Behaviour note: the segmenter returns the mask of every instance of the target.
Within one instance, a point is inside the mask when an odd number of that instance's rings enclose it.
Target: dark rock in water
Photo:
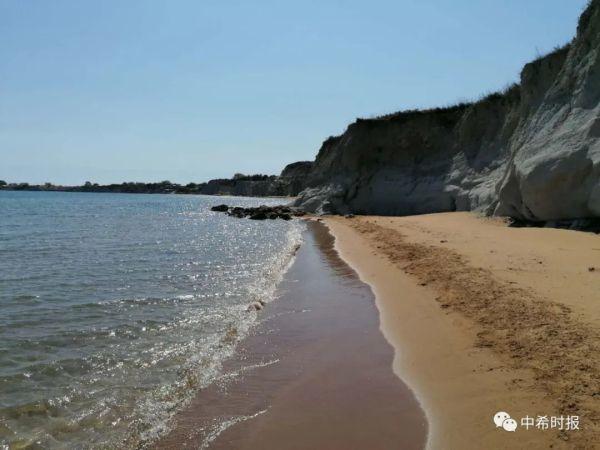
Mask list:
[[[240,207],[234,207],[229,210],[228,214],[231,216],[239,218],[243,218],[246,216],[245,209]]]
[[[250,218],[252,220],[263,220],[267,219],[267,214],[264,212],[260,211],[250,215],[249,219]]]
[[[238,218],[243,218],[247,217],[253,220],[271,220],[280,219],[288,221],[295,217],[305,216],[305,212],[297,208],[291,208],[287,206],[269,206],[263,205],[256,207],[250,207],[246,208],[242,207],[230,207],[226,205],[218,205],[211,208],[212,211],[225,212],[230,216]]]

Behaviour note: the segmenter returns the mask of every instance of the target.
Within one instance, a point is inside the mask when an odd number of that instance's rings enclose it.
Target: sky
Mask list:
[[[476,98],[518,80],[522,65],[574,37],[578,17],[588,0],[304,0],[300,1],[166,0],[0,0],[0,179],[12,182],[70,184],[168,180],[181,183],[195,182],[242,173],[279,173],[286,163],[313,159],[326,137],[340,134],[358,117],[370,117],[406,109],[436,106]]]

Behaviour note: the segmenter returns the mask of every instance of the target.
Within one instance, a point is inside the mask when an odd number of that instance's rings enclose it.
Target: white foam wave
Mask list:
[[[269,409],[264,409],[252,415],[242,415],[233,417],[229,419],[223,421],[219,423],[210,429],[200,448],[201,449],[208,448],[211,443],[222,433],[229,428],[237,424],[257,417],[267,412]]]
[[[215,382],[227,382],[227,377],[239,376],[242,372],[264,366],[277,363],[278,359],[245,367],[232,374],[222,375],[222,363],[233,355],[238,342],[245,338],[257,320],[259,314],[247,312],[247,305],[258,300],[269,303],[275,299],[277,287],[292,264],[302,240],[303,223],[294,221],[287,232],[284,248],[272,253],[262,265],[263,269],[258,277],[246,287],[247,303],[227,307],[228,317],[234,318],[228,331],[221,335],[216,335],[198,347],[194,357],[185,364],[183,379],[176,385],[164,388],[164,392],[156,398],[152,398],[140,405],[139,412],[143,422],[147,422],[152,424],[141,436],[143,442],[150,442],[167,433],[170,429],[170,423],[175,414],[189,403],[198,389],[203,388]],[[220,423],[211,431],[212,439],[206,441],[207,445],[223,431],[238,422],[249,419],[267,411],[265,410],[251,416],[240,416]]]

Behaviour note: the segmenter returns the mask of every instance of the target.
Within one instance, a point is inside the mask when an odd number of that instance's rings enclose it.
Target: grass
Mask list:
[[[486,103],[491,103],[506,100],[511,101],[520,99],[520,85],[517,83],[511,83],[501,90],[487,93],[483,95],[475,101],[461,101],[445,106],[422,109],[411,109],[368,118],[358,118],[355,123],[399,122],[403,123],[416,118],[428,115],[434,115],[446,125],[453,125],[468,108]]]
[[[473,102],[459,102],[447,106],[424,109],[414,109],[401,111],[384,115],[371,117],[366,119],[360,118],[357,119],[356,123],[371,123],[385,121],[404,122],[421,116],[430,115],[437,115],[444,116],[449,119],[453,116],[457,116],[457,113],[464,112],[468,107],[472,106]]]

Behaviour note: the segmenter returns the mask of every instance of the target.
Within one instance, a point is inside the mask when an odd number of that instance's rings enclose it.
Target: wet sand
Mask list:
[[[336,247],[342,256],[374,290],[381,315],[383,333],[396,349],[394,370],[415,392],[427,415],[429,427],[428,449],[497,449],[524,448],[531,449],[596,449],[600,438],[600,238],[592,234],[565,230],[508,228],[501,220],[485,219],[466,212],[409,217],[383,217],[329,218],[325,221],[336,237]],[[495,427],[491,419],[497,411],[506,411],[519,422],[524,416],[580,416],[580,429],[573,431],[518,428],[513,434]]]
[[[201,391],[188,407],[176,417],[173,431],[154,445],[158,449],[203,448],[218,449],[332,449],[423,449],[426,441],[427,426],[424,414],[414,395],[392,370],[394,350],[380,330],[379,314],[370,288],[359,280],[355,272],[341,260],[333,248],[333,238],[322,224],[309,223],[304,242],[293,264],[278,289],[279,297],[259,313],[260,321],[251,335],[240,344],[237,357],[225,363],[223,375],[216,383]]]

